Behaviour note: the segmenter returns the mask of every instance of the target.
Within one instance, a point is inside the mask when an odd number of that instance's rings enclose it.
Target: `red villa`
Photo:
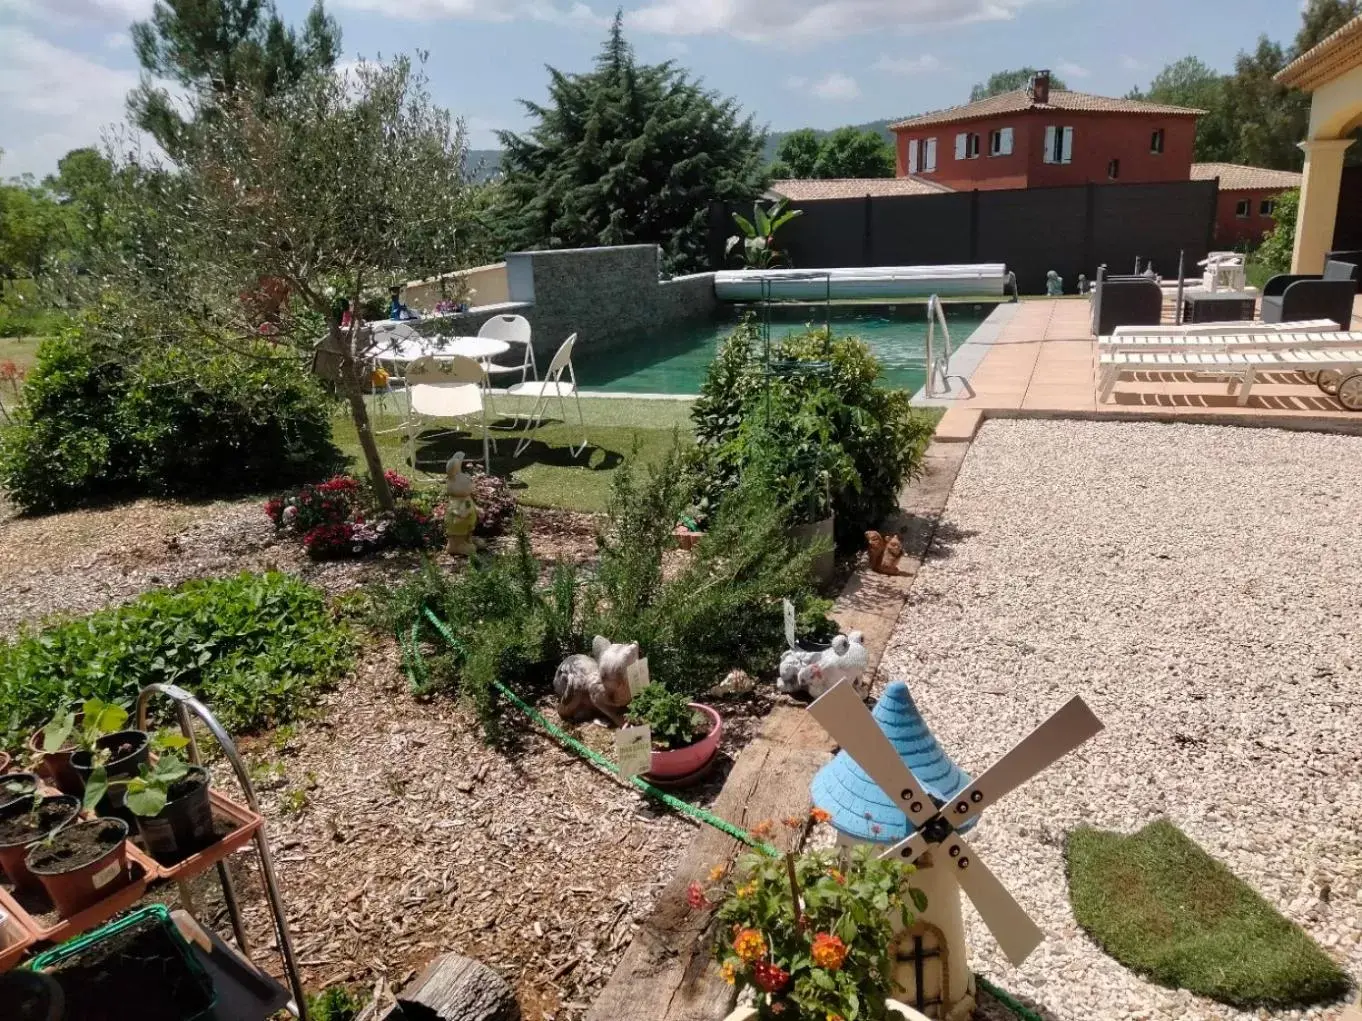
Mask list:
[[[1051,89],[1049,73],[1041,71],[1027,87],[954,108],[913,117],[890,125],[897,138],[897,174],[916,176],[957,190],[1044,187],[1112,181],[1136,183],[1188,180],[1192,163],[1196,120],[1203,110]]]

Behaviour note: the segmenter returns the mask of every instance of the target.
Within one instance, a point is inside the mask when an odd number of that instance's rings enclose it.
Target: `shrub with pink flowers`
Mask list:
[[[411,481],[391,469],[384,473],[397,505],[393,511],[379,509],[370,486],[363,480],[345,474],[269,499],[264,505],[264,512],[278,530],[301,536],[303,547],[312,560],[331,560],[363,557],[389,549],[430,549],[443,543],[443,508],[432,506],[430,499],[415,493]]]

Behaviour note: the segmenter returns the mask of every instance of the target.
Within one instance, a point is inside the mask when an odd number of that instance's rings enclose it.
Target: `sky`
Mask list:
[[[971,85],[998,70],[1027,65],[1050,68],[1079,91],[1118,96],[1149,81],[1163,65],[1192,53],[1217,69],[1230,70],[1237,51],[1252,47],[1260,34],[1288,43],[1299,26],[1300,0],[805,0],[622,0],[627,37],[645,61],[673,60],[718,92],[735,97],[757,122],[777,131],[806,126],[827,128],[948,107],[966,101]],[[496,129],[520,130],[528,123],[516,99],[545,99],[548,64],[567,72],[589,70],[616,4],[599,0],[327,0],[327,8],[341,23],[346,60],[425,51],[434,98],[464,119],[473,148],[494,148]],[[45,175],[69,149],[99,143],[103,131],[123,117],[125,95],[139,80],[128,32],[131,22],[148,17],[154,0],[0,0],[0,176]],[[300,22],[311,0],[275,0],[285,18]]]

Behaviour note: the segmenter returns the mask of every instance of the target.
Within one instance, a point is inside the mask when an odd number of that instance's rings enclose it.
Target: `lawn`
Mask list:
[[[570,403],[568,422],[546,417],[544,426],[534,431],[534,442],[518,457],[512,456],[517,440],[525,434],[511,415],[529,413],[533,406],[530,400],[494,396],[491,404],[497,416],[492,433],[498,449],[492,456],[493,473],[507,477],[519,503],[593,513],[605,510],[614,471],[629,457],[651,464],[660,462],[676,439],[686,446],[693,441],[689,402],[636,399],[582,398],[581,405],[589,447],[575,460],[568,449],[581,442],[582,432]],[[418,452],[422,469],[440,473],[444,461],[456,450],[480,454],[481,436],[476,426],[470,433],[423,445]],[[348,412],[341,408],[334,419],[333,434],[338,445],[359,467],[363,460]],[[410,472],[408,452],[398,431],[378,436],[385,466]],[[401,393],[387,399],[382,408],[375,408],[374,425],[379,430],[395,429],[405,409]]]
[[[1069,833],[1066,852],[1074,917],[1104,950],[1129,968],[1165,986],[1180,988],[1239,1007],[1294,1006],[1334,999],[1346,992],[1350,980],[1307,934],[1276,911],[1267,901],[1168,821],[1160,819],[1130,836],[1084,827]]]

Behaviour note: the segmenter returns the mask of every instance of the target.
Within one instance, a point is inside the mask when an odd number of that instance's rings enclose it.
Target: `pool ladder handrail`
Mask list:
[[[928,299],[926,312],[928,325],[926,345],[926,362],[927,376],[924,386],[924,394],[928,397],[939,396],[950,392],[949,374],[949,365],[952,352],[952,344],[942,302],[937,294],[932,294]],[[936,328],[939,324],[944,340],[942,348],[938,353],[936,342]],[[939,376],[941,389],[936,389],[936,381]]]

